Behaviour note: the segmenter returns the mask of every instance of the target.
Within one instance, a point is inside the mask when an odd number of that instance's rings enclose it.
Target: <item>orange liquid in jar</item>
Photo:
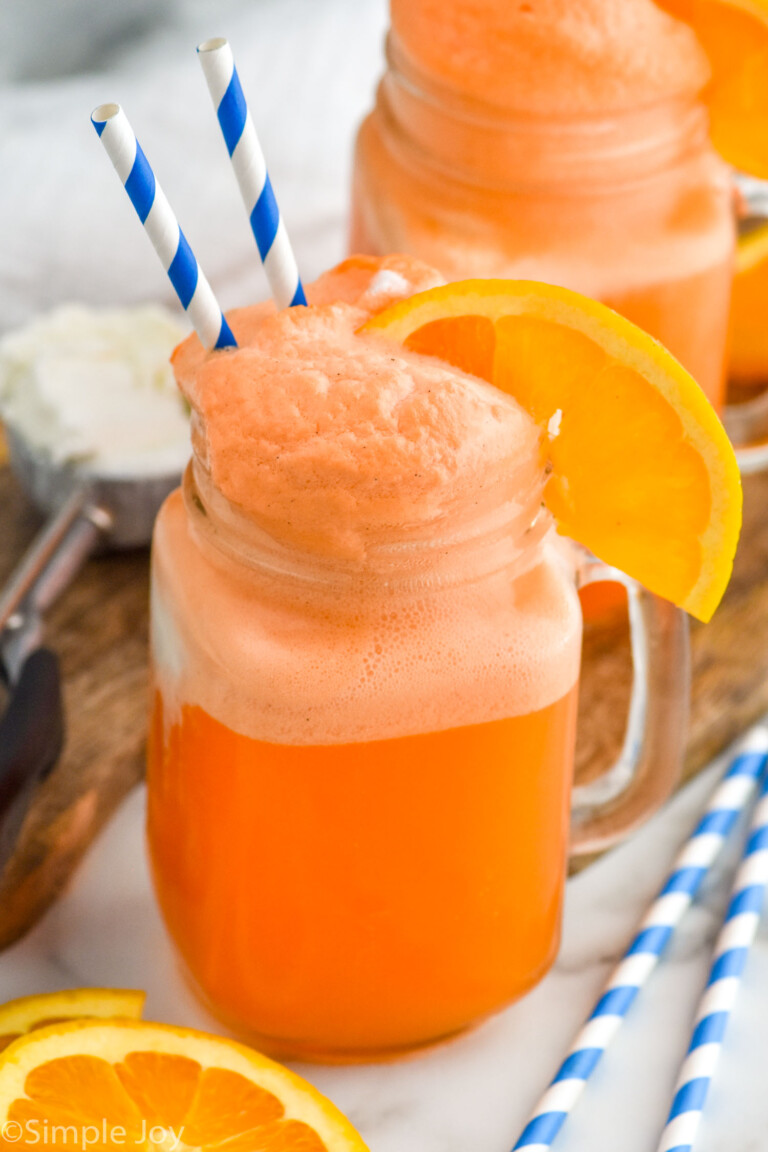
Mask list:
[[[555,703],[529,715],[428,734],[357,744],[318,746],[277,745],[241,736],[196,707],[185,706],[165,730],[161,695],[156,697],[149,756],[149,840],[156,888],[165,920],[194,984],[221,1020],[271,1050],[298,1056],[370,1056],[447,1036],[514,999],[535,983],[551,963],[557,950],[566,860],[576,706],[576,687]]]

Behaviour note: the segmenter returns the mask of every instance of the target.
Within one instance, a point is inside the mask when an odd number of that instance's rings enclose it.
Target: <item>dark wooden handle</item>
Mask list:
[[[64,717],[58,657],[49,649],[39,648],[27,657],[17,681],[11,688],[9,701],[0,722],[0,874],[15,851],[19,831],[40,784],[49,776],[60,756],[64,741]]]

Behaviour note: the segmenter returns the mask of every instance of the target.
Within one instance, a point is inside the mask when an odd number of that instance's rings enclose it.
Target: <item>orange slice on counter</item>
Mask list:
[[[731,306],[729,364],[729,374],[732,379],[745,384],[768,384],[768,222],[744,234],[739,240]]]
[[[730,164],[753,175],[768,179],[768,0],[656,0],[660,7],[692,27],[709,58],[712,76],[704,95],[709,107],[711,120],[711,136],[714,146]]]
[[[20,1036],[33,1030],[66,1020],[93,1017],[103,1018],[120,1017],[140,1019],[146,997],[144,991],[100,988],[82,988],[28,996],[10,1001],[0,1006],[0,1052]]]
[[[60,1024],[26,1034],[9,1046],[0,1057],[0,1151],[7,1152],[44,1144],[52,1148],[81,1147],[83,1140],[73,1141],[85,1130],[92,1134],[86,1145],[97,1152],[129,1147],[147,1152],[186,1152],[190,1149],[224,1152],[367,1152],[364,1142],[340,1112],[308,1083],[281,1066],[236,1042],[173,1026],[125,1020],[103,1021],[89,1020]]]
[[[544,496],[561,532],[580,542],[601,558],[704,621],[711,617],[728,583],[741,523],[741,487],[736,459],[722,425],[698,384],[657,341],[605,306],[566,289],[528,281],[470,280],[425,291],[382,311],[367,322],[359,331],[384,337],[418,353],[435,356],[485,380],[513,396],[542,429],[550,472]]]

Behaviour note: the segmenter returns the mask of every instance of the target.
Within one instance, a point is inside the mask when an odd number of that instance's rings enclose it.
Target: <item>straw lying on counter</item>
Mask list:
[[[648,912],[624,957],[609,978],[605,990],[514,1147],[532,1152],[545,1152],[552,1144],[608,1045],[617,1033],[626,1014],[653,970],[684,913],[688,909],[741,814],[747,809],[768,763],[768,727],[764,724],[751,729],[731,763],[693,834],[676,858],[669,878]]]
[[[260,255],[278,308],[307,304],[293,251],[276,201],[255,127],[246,102],[229,43],[221,37],[200,43],[197,50]]]
[[[126,115],[118,104],[109,103],[98,106],[91,115],[93,125],[168,275],[180,301],[205,347],[218,349],[236,346],[235,338],[217,301],[140,146]]]
[[[707,986],[699,1004],[689,1049],[681,1069],[667,1123],[658,1147],[658,1152],[690,1152],[693,1144],[718,1060],[729,1017],[736,999],[749,950],[756,936],[768,881],[768,776],[763,781],[760,800],[754,813],[742,861],[737,873],[724,923],[717,940]]]

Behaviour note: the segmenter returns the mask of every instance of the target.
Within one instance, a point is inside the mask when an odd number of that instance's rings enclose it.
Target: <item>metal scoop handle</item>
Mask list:
[[[112,521],[109,512],[95,503],[87,486],[77,489],[43,527],[14,571],[0,597],[0,649],[8,678],[13,682],[28,652],[37,646],[42,615],[69,584],[104,533],[109,531]]]
[[[83,563],[111,525],[110,514],[94,502],[88,488],[79,488],[44,526],[21,561],[0,596],[0,664],[11,695],[0,721],[0,873],[13,853],[17,837],[38,786],[48,776],[58,760],[64,742],[64,716],[58,660],[53,653],[42,647],[42,615],[74,578]]]

